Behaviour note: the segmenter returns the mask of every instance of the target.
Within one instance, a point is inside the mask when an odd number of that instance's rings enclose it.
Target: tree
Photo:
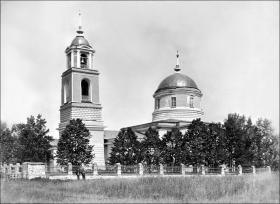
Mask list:
[[[189,125],[188,130],[186,134],[187,143],[189,154],[189,162],[187,163],[191,163],[193,165],[207,164],[206,163],[206,147],[207,143],[208,131],[207,126],[199,119],[195,119],[197,120],[193,120],[191,124]]]
[[[121,129],[114,141],[113,144],[112,150],[110,154],[109,161],[112,164],[121,163],[119,164],[128,165],[134,165],[139,163],[142,161],[140,143],[137,139],[137,137],[130,127],[126,129]]]
[[[228,118],[225,120],[224,125],[226,133],[226,145],[228,153],[228,163],[231,167],[232,166],[234,161],[236,165],[242,164],[240,165],[251,165],[250,160],[247,155],[243,155],[246,149],[246,143],[248,142],[249,138],[247,132],[246,120],[245,116],[241,116],[235,113],[233,114],[228,114]]]
[[[18,146],[17,137],[16,137],[12,135],[12,131],[9,129],[5,123],[1,123],[1,136],[0,141],[1,145],[0,156],[0,160],[1,162],[10,163],[16,163],[17,161],[17,152]]]
[[[73,168],[79,180],[79,175],[82,173],[84,179],[84,172],[82,166],[90,163],[94,157],[93,151],[93,146],[89,145],[90,133],[88,129],[85,126],[81,119],[72,119],[62,132],[61,136],[59,139],[57,147],[57,161],[60,165],[65,166],[70,163],[74,166]]]
[[[225,143],[225,132],[223,127],[222,124],[218,123],[208,123],[210,124],[205,124],[207,127],[208,137],[206,138],[204,150],[205,156],[205,165],[210,166],[216,167],[225,163],[226,162],[226,158],[228,154],[226,150]]]
[[[254,140],[255,150],[255,156],[256,166],[272,165],[276,168],[278,168],[279,164],[279,145],[278,147],[279,142],[279,138],[275,135],[273,135],[273,129],[271,125],[271,121],[267,119],[258,119],[256,122],[256,132]]]
[[[176,128],[173,128],[164,135],[162,139],[162,144],[161,157],[163,161],[163,163],[170,165],[178,165],[184,162],[184,153],[185,142],[184,137],[179,128],[175,127]]]
[[[160,150],[162,145],[162,141],[160,140],[159,135],[157,130],[153,128],[149,128],[145,133],[145,135],[142,142],[141,143],[141,150],[143,157],[143,163],[149,166],[152,165],[159,165],[160,163]]]
[[[18,135],[18,139],[19,145],[17,157],[20,162],[48,162],[52,157],[51,152],[50,150],[51,146],[50,142],[53,141],[52,137],[47,135],[49,131],[50,130],[46,128],[46,120],[42,118],[43,117],[39,114],[35,120],[35,116],[30,116],[27,120],[27,124],[20,124],[17,126],[13,126],[14,130],[16,130],[16,135]]]

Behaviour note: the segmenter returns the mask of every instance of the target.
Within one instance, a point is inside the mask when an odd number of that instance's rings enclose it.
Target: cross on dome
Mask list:
[[[177,55],[176,53],[177,60],[176,67],[173,69],[177,72],[178,72],[182,69],[179,68],[179,53],[177,49]]]
[[[78,33],[81,37],[83,33],[82,26],[82,16],[80,15],[82,15],[80,11],[79,11],[78,15],[79,17],[79,21],[77,33]]]

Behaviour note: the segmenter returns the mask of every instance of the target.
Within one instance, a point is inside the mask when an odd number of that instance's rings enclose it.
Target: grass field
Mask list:
[[[279,173],[274,173],[270,174],[265,173],[256,175],[230,176],[219,177],[215,176],[170,177],[168,177],[112,179],[85,180],[81,181],[73,180],[69,181],[49,180],[1,180],[1,203],[19,203],[21,202],[30,203],[34,202],[39,203],[48,203],[57,202],[67,203],[76,202],[80,203],[84,202],[91,203],[95,202],[100,203],[109,202],[113,203],[136,202],[141,203],[145,202],[166,203],[178,202],[190,203],[199,202],[197,203],[206,202],[235,203],[239,202],[244,203],[279,203]]]

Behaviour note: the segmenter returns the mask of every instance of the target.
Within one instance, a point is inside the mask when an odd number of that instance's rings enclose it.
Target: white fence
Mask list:
[[[1,178],[7,178],[12,179],[23,178],[27,179],[38,178],[46,178],[53,179],[57,178],[59,179],[63,178],[67,179],[74,178],[77,171],[79,170],[86,176],[94,177],[111,176],[138,176],[157,175],[161,176],[172,175],[219,175],[223,176],[228,175],[256,174],[266,172],[272,172],[270,167],[255,168],[254,166],[249,166],[243,167],[239,165],[238,167],[228,168],[224,166],[219,167],[215,168],[202,166],[186,166],[182,163],[180,166],[154,165],[145,165],[141,164],[135,165],[124,165],[118,164],[114,165],[98,166],[95,164],[89,165],[82,169],[77,167],[70,164],[70,162],[68,166],[60,167],[49,167],[43,163],[37,162],[26,162],[22,164],[17,163],[16,165],[10,164],[9,165],[5,164],[1,165]]]

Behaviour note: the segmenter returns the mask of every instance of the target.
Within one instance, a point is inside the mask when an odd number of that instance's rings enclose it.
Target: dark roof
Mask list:
[[[157,92],[161,90],[167,89],[178,88],[194,88],[199,90],[194,80],[187,76],[183,74],[179,73],[175,73],[165,78],[159,85],[156,91]]]
[[[148,128],[152,127],[158,129],[166,129],[168,130],[172,128],[178,126],[176,127],[183,128],[188,127],[188,125],[192,122],[187,121],[172,119],[169,119],[165,120],[155,121],[148,123],[146,123],[138,125],[127,127],[126,127],[122,129],[130,128],[134,131],[140,133],[140,134],[144,134],[148,129]]]
[[[71,46],[77,46],[84,45],[92,47],[88,44],[90,43],[82,36],[76,36],[73,40],[71,44]]]

